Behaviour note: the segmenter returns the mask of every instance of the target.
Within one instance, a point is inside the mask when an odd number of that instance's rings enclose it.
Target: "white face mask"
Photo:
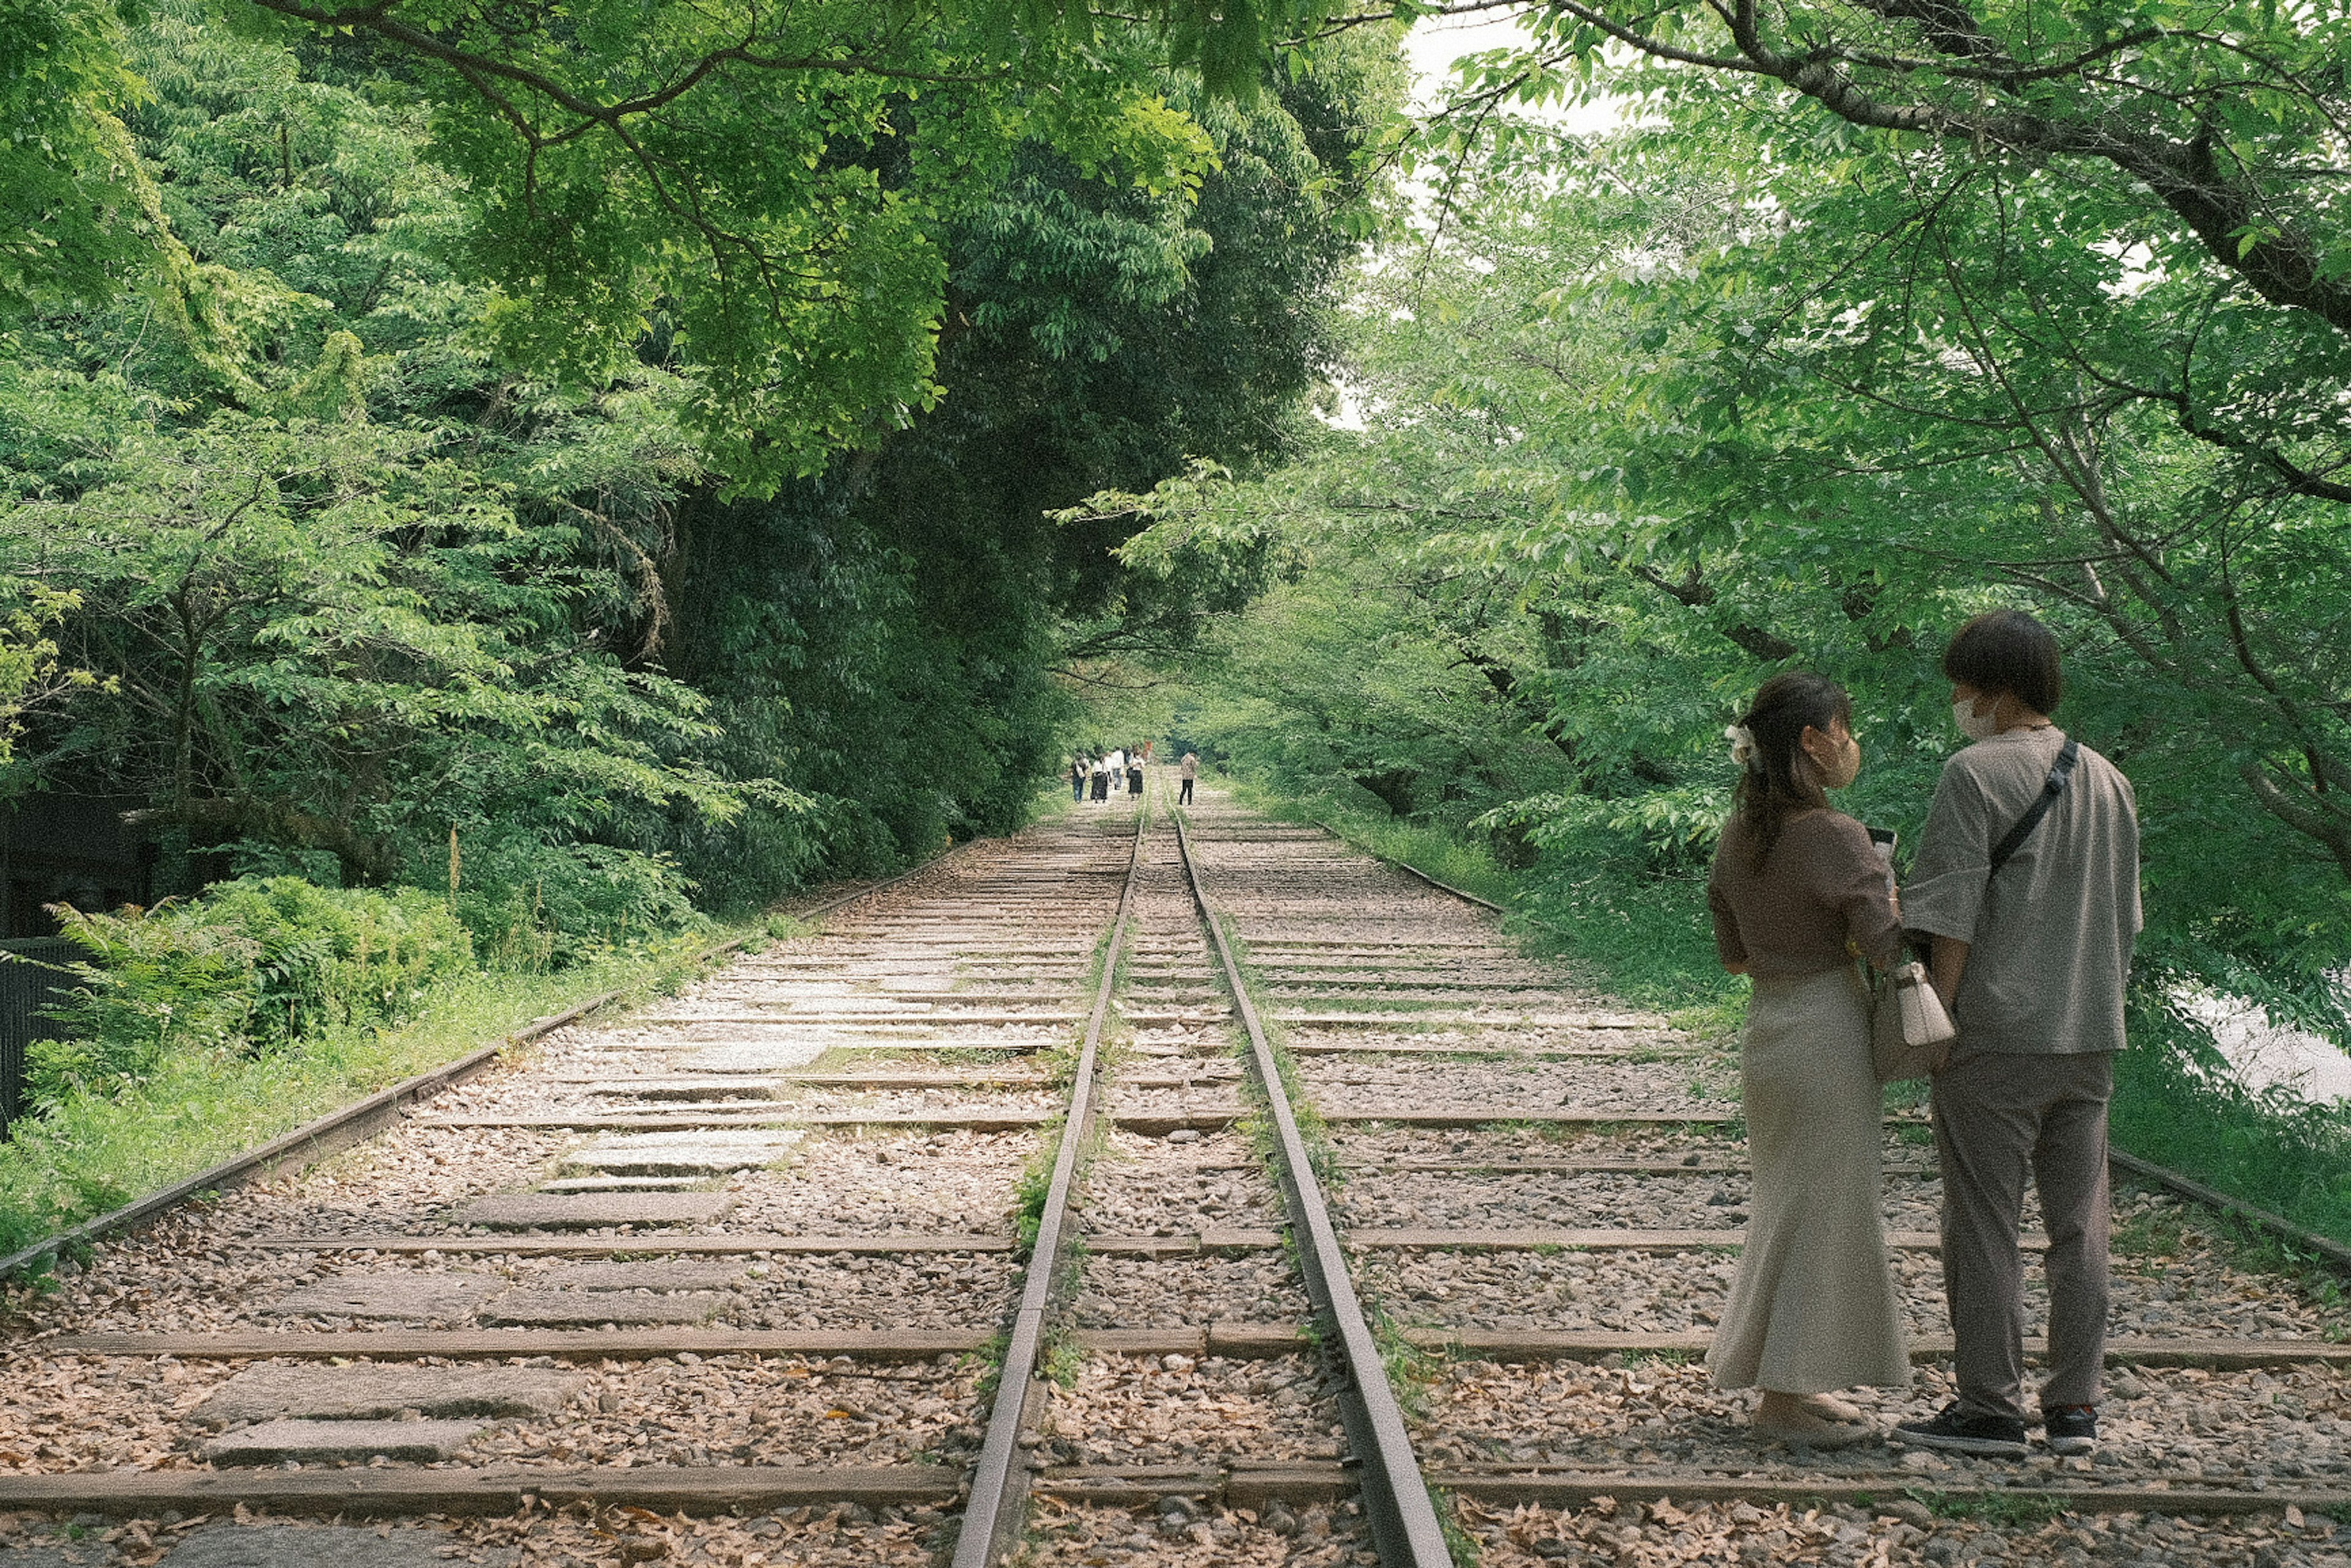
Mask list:
[[[1974,698],[1954,700],[1951,706],[1954,724],[1970,742],[1990,739],[1999,732],[1996,699],[1989,712],[1980,715],[1974,711]]]

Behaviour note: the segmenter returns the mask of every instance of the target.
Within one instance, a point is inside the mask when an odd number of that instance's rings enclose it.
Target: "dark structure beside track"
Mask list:
[[[23,1102],[27,1047],[36,1039],[57,1038],[59,1026],[43,1017],[43,1010],[75,985],[74,977],[63,967],[83,957],[80,948],[62,937],[0,942],[0,1138],[4,1138],[25,1106]]]

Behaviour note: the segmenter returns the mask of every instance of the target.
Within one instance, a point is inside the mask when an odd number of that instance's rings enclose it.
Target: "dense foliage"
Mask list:
[[[667,312],[722,308],[724,291],[652,285],[592,366],[516,349],[518,313],[580,320],[576,302],[477,254],[502,202],[442,123],[453,90],[390,49],[254,39],[183,5],[123,33],[121,70],[142,86],[123,119],[167,235],[162,261],[114,290],[20,313],[0,365],[0,454],[20,500],[0,526],[19,606],[10,644],[39,659],[33,612],[59,622],[63,664],[107,684],[38,719],[32,779],[108,783],[204,835],[330,852],[347,878],[394,875],[418,845],[529,818],[556,836],[653,848],[730,824],[747,809],[823,814],[793,778],[803,748],[840,752],[804,772],[908,825],[883,855],[928,848],[946,828],[1007,818],[1008,785],[1053,737],[1029,715],[1064,617],[1097,621],[1120,595],[1113,533],[1058,528],[1042,513],[1105,484],[1149,482],[1199,454],[1242,461],[1277,450],[1318,350],[1317,305],[1364,200],[1358,155],[1395,74],[1369,49],[1286,73],[1244,104],[1207,99],[1129,47],[1095,49],[1151,104],[1159,164],[1138,168],[1143,132],[1108,150],[1019,123],[993,128],[1002,156],[954,175],[958,197],[903,246],[937,252],[940,290],[923,316],[935,410],[878,420],[869,394],[850,434],[735,395],[714,334]],[[789,708],[799,697],[954,758],[911,790],[948,803],[901,809],[905,757],[828,713],[797,729]],[[772,442],[812,442],[782,471],[730,457],[704,421],[712,402]],[[1019,730],[1017,751],[892,709],[895,698]],[[712,695],[763,708],[773,737],[718,731]],[[814,361],[856,357],[770,321]],[[820,141],[837,158],[879,133],[872,125]],[[1067,64],[1031,58],[995,91]]]
[[[1638,399],[1607,431],[1621,453],[1614,507],[1671,518],[1680,559],[1812,525],[1819,543],[1891,570],[1925,562],[1951,581],[2001,585],[2047,604],[2108,648],[2137,700],[2227,730],[2227,749],[2196,757],[2206,784],[2251,801],[2351,873],[2351,665],[2346,665],[2351,448],[2351,179],[2340,154],[2351,89],[2341,68],[2351,23],[2339,11],[2254,5],[1895,5],[1638,8],[1556,0],[1534,12],[1534,46],[1486,61],[1426,145],[1437,167],[1463,171],[1465,113],[1504,99],[1630,95],[1655,129],[1561,161],[1569,187],[1609,203],[1609,190],[1699,195],[1712,222],[1580,260],[1571,288],[1579,303],[1619,307],[1643,330],[1624,391]],[[1635,249],[1652,276],[1625,279]]]
[[[510,361],[575,383],[601,384],[645,357],[695,365],[680,412],[733,484],[759,490],[907,421],[944,393],[932,376],[953,225],[987,208],[1017,161],[1035,146],[1050,147],[1087,172],[1166,195],[1195,186],[1212,160],[1202,129],[1165,101],[1161,65],[1193,65],[1224,90],[1255,87],[1268,45],[1320,18],[1316,1],[1233,7],[1171,0],[1103,28],[1090,9],[1029,0],[827,0],[778,8],[748,4],[517,5],[493,12],[434,0],[346,6],[299,0],[222,0],[202,26],[281,40],[401,86],[439,165],[465,193],[465,223],[448,235],[447,258],[499,294],[476,324]],[[167,195],[179,170],[155,167],[135,136],[159,85],[129,9],[103,0],[11,0],[0,16],[0,104],[12,131],[1,164],[0,306],[52,294],[106,298],[144,266],[200,267],[201,243],[172,222]],[[319,126],[277,120],[283,172],[293,185],[292,131]]]
[[[294,877],[239,880],[215,888],[202,904],[147,911],[68,915],[67,934],[90,956],[77,998],[62,1009],[68,1039],[37,1043],[32,1068],[36,1097],[52,1102],[76,1090],[116,1092],[141,1079],[167,1058],[224,1051],[254,1054],[282,1051],[321,1030],[392,1022],[414,1013],[433,986],[468,970],[473,959],[465,930],[444,906],[419,890],[328,890]]]
[[[1071,522],[1051,515],[1103,486],[1146,486],[1198,461],[1261,465],[1288,452],[1324,350],[1331,286],[1374,207],[1372,148],[1401,92],[1391,29],[1276,62],[1262,46],[1311,11],[1165,6],[1145,27],[1042,6],[566,7],[561,26],[426,6],[352,10],[172,0],[135,12],[70,0],[0,6],[0,87],[20,135],[0,152],[0,800],[34,790],[107,798],[160,852],[158,894],[247,879],[154,913],[65,917],[106,967],[49,1081],[135,1080],[162,1025],[225,1050],[353,1021],[342,980],[296,981],[247,905],[262,888],[291,930],[429,899],[458,922],[433,948],[510,970],[569,967],[828,876],[881,873],[959,836],[1015,827],[1075,711],[1066,675],[1123,651],[1179,644],[1255,581],[1226,562],[1130,572],[1112,551],[1143,519]]]

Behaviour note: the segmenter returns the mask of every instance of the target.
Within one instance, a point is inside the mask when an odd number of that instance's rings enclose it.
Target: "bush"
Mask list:
[[[52,1012],[74,1038],[34,1045],[27,1082],[36,1102],[52,1101],[74,1084],[119,1090],[144,1080],[168,1053],[231,1052],[256,1056],[282,1051],[321,1029],[391,1022],[412,1015],[432,985],[474,968],[468,933],[442,902],[423,892],[327,889],[293,876],[246,877],[218,885],[200,900],[113,915],[66,913],[66,934],[91,956],[76,968],[82,987]]]
[[[487,966],[526,972],[570,967],[601,952],[691,928],[701,921],[689,898],[695,885],[670,857],[591,843],[550,844],[518,834],[463,847],[458,912]]]
[[[695,823],[681,829],[681,860],[696,890],[696,903],[706,911],[728,916],[754,914],[782,895],[798,889],[824,867],[826,850],[819,836],[822,826],[835,812],[830,800],[805,800],[787,807],[755,801],[737,819],[723,824]]]

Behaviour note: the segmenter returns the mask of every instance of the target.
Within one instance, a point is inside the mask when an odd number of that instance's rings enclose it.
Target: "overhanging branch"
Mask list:
[[[2306,311],[2351,336],[2351,279],[2329,275],[2321,246],[2305,227],[2284,219],[2257,185],[2222,168],[2208,131],[2183,139],[2153,128],[2128,126],[2103,107],[2070,115],[2020,102],[1896,101],[1862,85],[1855,71],[1886,67],[1878,58],[1828,41],[1784,54],[1764,40],[1754,8],[1743,5],[1725,16],[1737,55],[1710,54],[1671,42],[1646,28],[1654,12],[1636,24],[1618,20],[1594,0],[1549,0],[1552,10],[1651,58],[1712,70],[1771,77],[1855,126],[1992,147],[2036,160],[2081,159],[2104,162],[2141,182],[2189,229],[2210,256],[2273,305]],[[1864,0],[1879,16],[1914,25],[1939,59],[1915,64],[2010,90],[2062,72],[2065,68],[2023,68],[1955,0]],[[2307,99],[2311,92],[2286,72],[2260,85]]]

